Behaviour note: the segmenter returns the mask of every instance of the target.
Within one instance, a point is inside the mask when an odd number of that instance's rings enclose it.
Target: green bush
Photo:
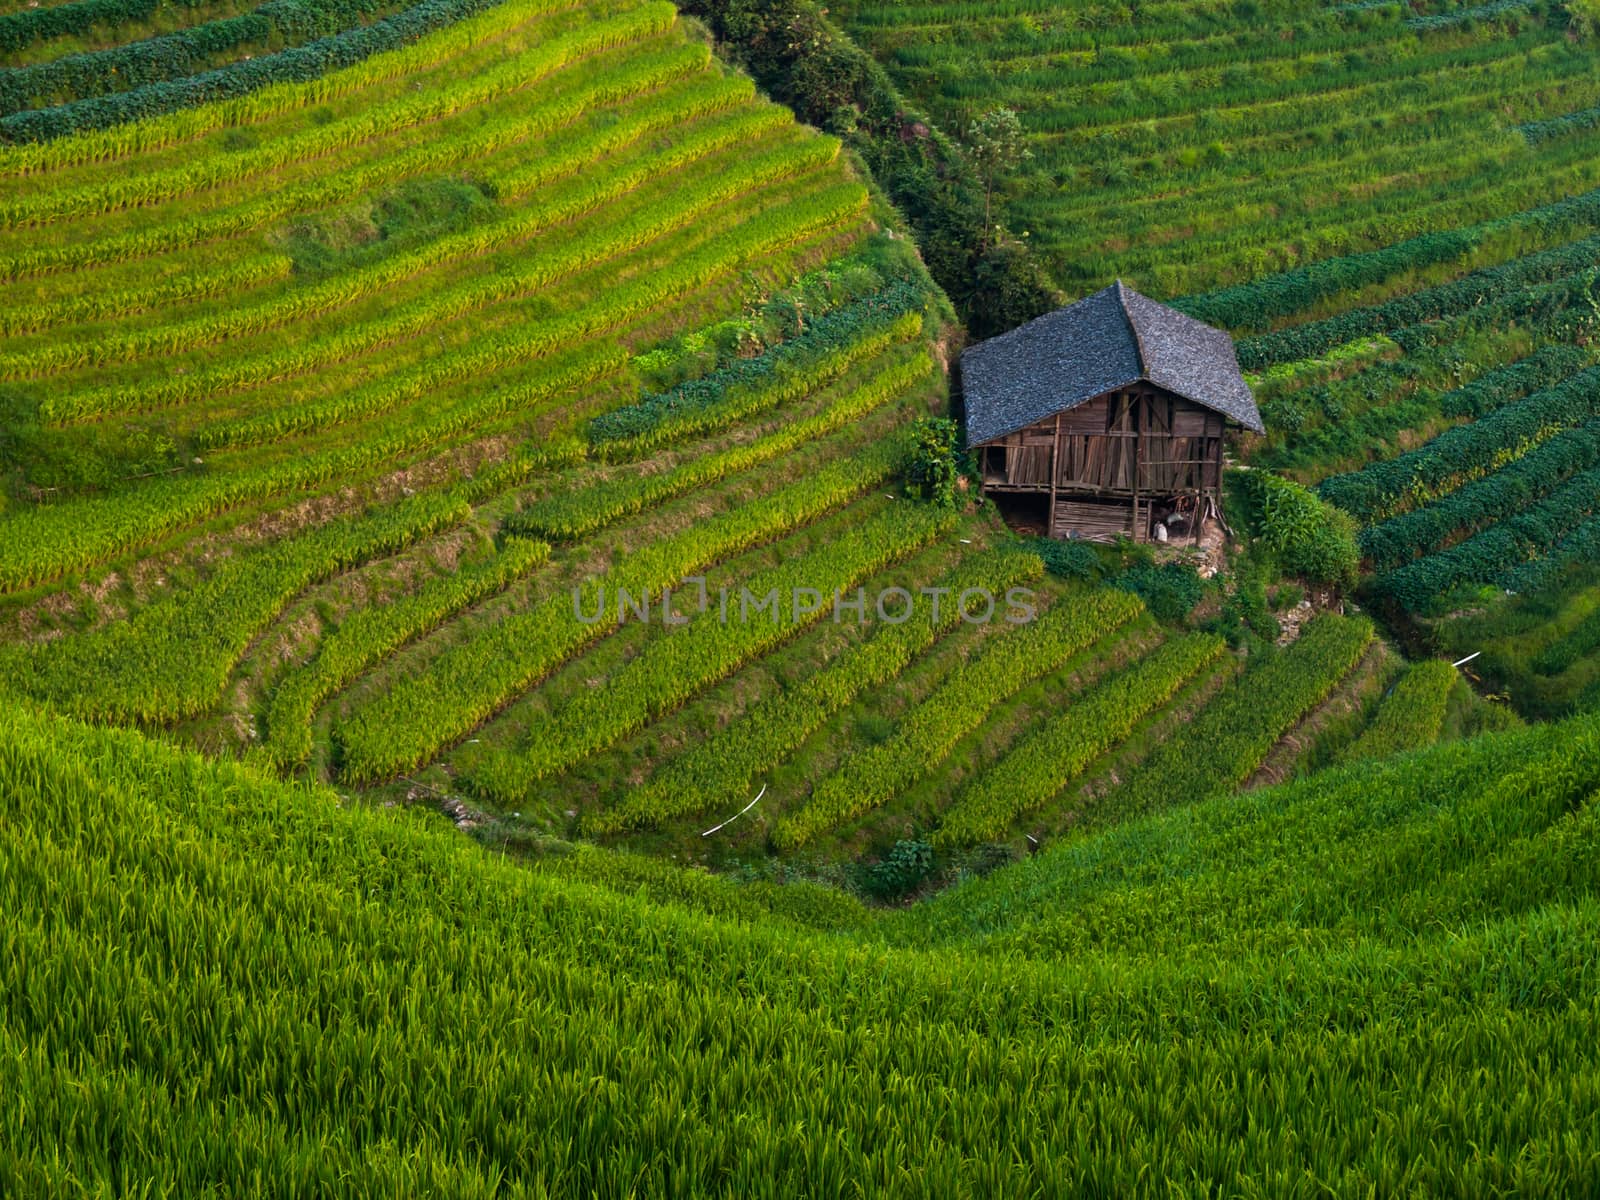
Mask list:
[[[1179,562],[1169,562],[1163,564],[1135,563],[1110,582],[1114,586],[1139,596],[1154,616],[1163,621],[1180,622],[1194,609],[1203,595],[1204,585],[1193,567]]]
[[[936,869],[936,862],[932,845],[924,840],[903,839],[896,842],[887,856],[867,869],[863,882],[864,889],[870,896],[881,901],[890,901],[902,899],[914,891],[930,878]]]
[[[1352,516],[1326,503],[1307,488],[1269,472],[1257,470],[1245,475],[1245,490],[1254,509],[1259,536],[1283,569],[1313,582],[1344,589],[1354,587],[1360,558],[1356,540],[1357,526]]]
[[[922,417],[912,423],[911,442],[905,469],[908,491],[914,496],[943,508],[955,508],[958,502],[956,485],[959,474],[958,456],[959,431],[954,421],[947,418]]]

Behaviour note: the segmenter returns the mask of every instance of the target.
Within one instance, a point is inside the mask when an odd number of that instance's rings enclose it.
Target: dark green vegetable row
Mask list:
[[[1555,425],[1569,426],[1592,416],[1600,405],[1600,367],[1570,375],[1583,355],[1573,347],[1553,347],[1487,375],[1459,390],[1441,399],[1440,408],[1463,406],[1475,412],[1499,404],[1487,417],[1449,430],[1415,450],[1321,482],[1319,495],[1368,524],[1408,493],[1429,494],[1452,480],[1485,466],[1494,456]],[[1528,396],[1537,387],[1565,379],[1560,385]]]
[[[63,98],[68,102],[126,91],[195,74],[205,68],[216,56],[276,37],[290,46],[338,33],[397,6],[392,0],[269,0],[253,11],[92,53],[77,54],[0,73],[0,116],[49,105]]]
[[[41,141],[165,114],[189,106],[241,96],[273,84],[310,80],[405,44],[425,34],[495,6],[500,0],[426,0],[387,19],[263,57],[243,60],[186,78],[150,84],[132,91],[76,101],[46,109],[15,113],[0,119],[0,141]]]
[[[1442,552],[1411,562],[1379,579],[1378,590],[1411,611],[1422,610],[1443,594],[1462,584],[1497,581],[1510,588],[1522,579],[1519,568],[1554,548],[1558,557],[1569,560],[1561,543],[1594,523],[1588,520],[1600,506],[1600,469],[1590,469],[1574,477],[1542,501]],[[1599,540],[1591,534],[1584,543],[1591,547]]]
[[[1257,370],[1271,365],[1313,357],[1361,337],[1398,331],[1423,323],[1464,314],[1480,306],[1525,294],[1535,285],[1558,282],[1592,270],[1600,261],[1600,235],[1591,237],[1474,272],[1455,281],[1369,307],[1351,310],[1333,317],[1241,341],[1238,346],[1239,362],[1246,369]]]
[[[1437,501],[1364,530],[1358,539],[1362,553],[1380,570],[1395,568],[1438,546],[1455,534],[1482,528],[1515,515],[1531,502],[1548,494],[1561,481],[1600,464],[1600,417],[1554,435],[1506,466],[1441,498]]]

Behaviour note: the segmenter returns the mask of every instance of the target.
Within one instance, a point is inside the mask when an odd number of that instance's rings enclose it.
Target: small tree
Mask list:
[[[1003,107],[989,111],[971,123],[967,133],[967,149],[974,168],[983,184],[985,193],[985,222],[982,249],[987,249],[993,228],[992,211],[992,196],[997,179],[1033,156],[1025,144],[1021,122],[1015,110]]]
[[[1600,0],[1567,0],[1566,6],[1570,25],[1580,37],[1588,37],[1600,32]]]

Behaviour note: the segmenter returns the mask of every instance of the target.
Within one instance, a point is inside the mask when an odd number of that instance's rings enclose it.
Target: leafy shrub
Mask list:
[[[1250,471],[1245,477],[1246,492],[1255,510],[1259,535],[1284,569],[1311,581],[1345,589],[1355,586],[1360,555],[1356,543],[1357,527],[1353,518],[1321,500],[1315,493],[1297,483],[1265,471]]]
[[[940,507],[953,508],[957,505],[957,482],[959,471],[957,460],[959,432],[955,422],[947,418],[924,417],[916,420],[911,427],[911,443],[905,470],[908,489],[912,495]]]
[[[1101,557],[1091,545],[1081,541],[1071,541],[1048,538],[1038,538],[1029,543],[1029,549],[1043,560],[1049,573],[1060,578],[1093,582],[1099,580],[1104,573]]]
[[[932,844],[921,839],[903,839],[896,842],[887,856],[867,869],[863,883],[868,894],[881,901],[898,900],[910,894],[930,878],[937,867]]]
[[[1176,561],[1162,564],[1135,563],[1113,580],[1112,585],[1141,597],[1152,614],[1162,621],[1181,622],[1200,601],[1204,591],[1204,585],[1193,567]]]

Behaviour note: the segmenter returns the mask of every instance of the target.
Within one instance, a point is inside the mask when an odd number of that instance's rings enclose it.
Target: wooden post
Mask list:
[[[1047,534],[1053,539],[1056,535],[1056,508],[1059,479],[1059,459],[1061,428],[1061,414],[1059,410],[1054,416],[1050,473],[1049,511],[1047,522]]]
[[[1143,432],[1148,426],[1148,420],[1140,421],[1141,415],[1149,415],[1145,412],[1152,403],[1147,396],[1136,398],[1130,408],[1130,418],[1136,442],[1136,450],[1133,474],[1133,537],[1136,542],[1143,542],[1147,539],[1141,531],[1139,519],[1140,486],[1144,469],[1146,449],[1146,440]]]

